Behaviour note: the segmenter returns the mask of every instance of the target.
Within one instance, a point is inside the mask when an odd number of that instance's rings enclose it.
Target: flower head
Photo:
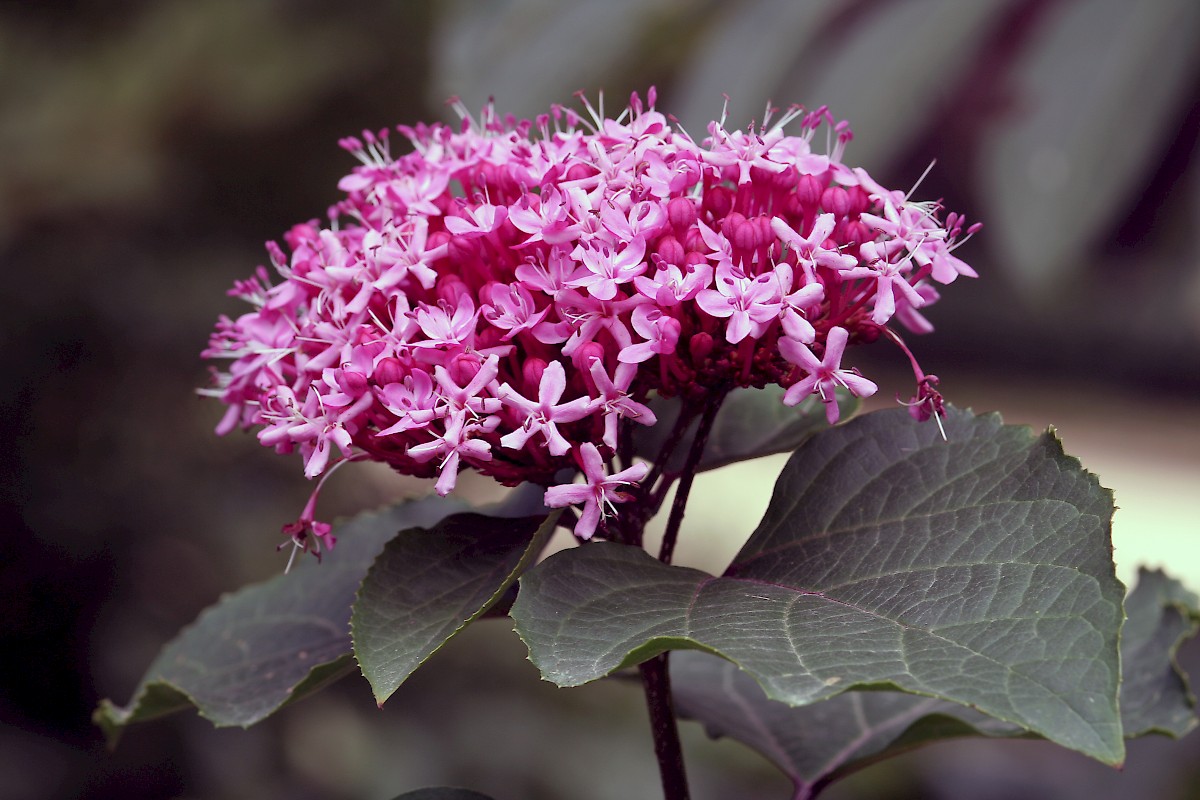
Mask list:
[[[592,537],[651,471],[648,465],[614,460],[633,425],[655,425],[648,396],[721,397],[729,388],[783,385],[789,406],[815,393],[836,422],[838,390],[866,397],[876,385],[841,363],[848,344],[877,340],[896,320],[917,333],[931,328],[922,314],[939,298],[935,286],[975,273],[953,254],[963,220],[883,187],[842,160],[851,133],[824,110],[793,109],[755,129],[728,131],[722,118],[698,143],[654,109],[653,92],[645,104],[636,94],[620,117],[609,120],[586,103],[588,116],[556,108],[532,122],[500,118],[489,106],[478,121],[464,113],[464,125],[400,127],[412,151],[394,154],[385,132],[342,141],[361,163],[338,186],[345,194],[326,228],[315,221],[297,225],[267,251],[280,281],[272,285],[265,267],[232,291],[254,308],[236,319],[221,318],[204,356],[228,361],[211,392],[230,407],[218,429],[258,428],[262,444],[302,455],[307,477],[323,476],[345,460],[376,459],[405,474],[437,479],[438,492],[451,492],[460,468],[473,468],[511,486],[529,480],[545,486],[548,506],[581,505],[576,534]],[[307,510],[291,535],[298,543],[322,540],[328,532]],[[940,397],[926,380],[913,403],[919,416],[941,413]],[[829,153],[813,152],[814,133],[827,123],[834,133]],[[564,469],[583,472],[585,483],[562,483]]]

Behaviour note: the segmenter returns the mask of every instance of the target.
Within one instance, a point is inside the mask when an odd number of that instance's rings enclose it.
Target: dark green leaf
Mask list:
[[[1122,666],[1121,709],[1126,738],[1149,733],[1158,733],[1180,737],[1196,726],[1195,701],[1184,675],[1175,662],[1175,654],[1182,641],[1196,634],[1200,622],[1200,601],[1195,594],[1161,572],[1142,569],[1139,574],[1138,586],[1126,599],[1125,608],[1127,617],[1121,640]]]
[[[824,786],[863,766],[921,745],[959,736],[1011,737],[1028,734],[1021,728],[947,701],[887,691],[850,692],[807,706],[793,708],[767,698],[751,677],[730,662],[701,653],[679,653],[672,657],[672,686],[679,715],[700,721],[712,737],[728,736],[762,753],[794,781],[797,798],[813,797]],[[1136,589],[1126,599],[1127,620],[1122,632],[1121,647],[1123,674],[1121,705],[1124,734],[1127,740],[1154,730],[1180,736],[1196,724],[1193,701],[1172,658],[1182,639],[1195,633],[1196,597],[1159,572],[1142,572]]]
[[[356,658],[381,705],[424,661],[452,637],[491,607],[539,554],[554,529],[558,514],[508,519],[472,514],[451,516],[429,529],[405,530],[389,542],[369,570],[355,600],[351,623]]]
[[[807,706],[793,707],[767,698],[760,686],[748,674],[729,661],[702,653],[682,652],[671,656],[671,676],[676,708],[680,716],[701,722],[711,737],[730,737],[761,753],[794,781],[796,800],[814,797],[822,788],[850,771],[927,742],[969,735],[1016,736],[1026,733],[1023,729],[946,700],[888,691],[850,691]]]
[[[493,798],[471,790],[447,787],[432,787],[411,791],[394,798],[394,800],[493,800]]]
[[[350,607],[358,586],[375,556],[400,529],[433,523],[465,507],[460,501],[433,497],[354,517],[336,525],[337,545],[319,564],[313,559],[301,559],[292,571],[225,596],[166,646],[147,671],[128,706],[121,708],[105,699],[93,717],[113,742],[124,726],[192,706],[218,726],[251,725],[296,698],[353,669],[349,632]]]
[[[557,554],[526,574],[512,614],[542,676],[560,685],[579,685],[669,649],[695,648],[722,655],[750,673],[770,697],[792,705],[806,705],[857,687],[890,688],[961,703],[1109,763],[1120,763],[1124,751],[1117,708],[1118,639],[1123,591],[1113,572],[1110,541],[1111,495],[1063,451],[1056,437],[954,410],[945,419],[946,442],[934,425],[916,423],[900,409],[878,412],[816,435],[797,451],[781,474],[765,518],[722,578],[662,564],[636,548],[603,542]]]
[[[305,695],[354,669],[349,628],[351,606],[360,583],[383,546],[402,529],[431,525],[467,507],[458,499],[430,497],[335,523],[338,544],[319,565],[313,558],[300,559],[292,571],[225,596],[168,644],[147,670],[128,706],[120,707],[105,699],[93,716],[113,744],[124,726],[192,707],[218,726],[251,725],[293,700]],[[526,515],[541,507],[539,488],[517,488],[492,513],[499,516]]]
[[[727,396],[716,418],[697,471],[706,471],[736,462],[793,450],[813,434],[828,427],[824,405],[814,394],[793,408],[782,404],[784,389],[773,385],[762,389],[736,389]],[[637,454],[653,462],[670,435],[679,415],[682,403],[676,398],[665,400],[659,398],[649,403],[659,421],[653,426],[634,426],[634,443]],[[667,466],[668,471],[677,472],[682,470],[699,422],[698,418],[692,421]],[[856,413],[861,403],[857,397],[839,391],[838,398],[841,420],[847,420]]]

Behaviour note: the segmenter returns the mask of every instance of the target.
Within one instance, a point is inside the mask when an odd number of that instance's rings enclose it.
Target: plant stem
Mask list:
[[[639,665],[648,706],[656,756],[659,764],[664,800],[689,800],[689,792],[676,719],[673,710],[668,669],[668,653],[663,653]]]
[[[659,554],[659,561],[670,564],[684,514],[686,505],[696,470],[704,451],[716,417],[725,396],[724,391],[714,395],[707,401],[696,433],[680,476],[680,482],[675,494]]]

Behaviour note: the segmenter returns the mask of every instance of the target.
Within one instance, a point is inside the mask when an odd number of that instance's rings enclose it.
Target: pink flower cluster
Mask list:
[[[255,307],[237,320],[221,318],[204,357],[231,360],[212,391],[230,406],[217,431],[258,426],[260,442],[283,452],[300,451],[308,478],[327,472],[334,456],[380,460],[404,474],[437,478],[437,492],[449,493],[466,465],[510,485],[529,480],[543,484],[548,506],[583,505],[575,533],[588,538],[651,468],[640,462],[615,472],[612,458],[631,425],[654,425],[648,395],[695,397],[736,386],[784,385],[789,406],[815,393],[827,404],[829,422],[837,421],[836,389],[867,397],[877,386],[840,362],[847,344],[875,341],[894,319],[917,333],[931,328],[920,312],[939,298],[935,286],[975,272],[953,255],[963,220],[883,186],[841,160],[851,132],[822,109],[809,113],[798,107],[747,132],[712,123],[699,143],[654,109],[653,89],[645,106],[636,94],[620,118],[607,119],[584,100],[588,117],[557,105],[533,122],[499,118],[489,105],[478,122],[463,112],[462,126],[399,127],[414,150],[393,156],[386,131],[341,142],[362,162],[338,186],[347,196],[330,210],[330,224],[304,223],[285,234],[286,249],[269,243],[270,262],[284,280],[272,285],[265,267],[230,291]],[[918,414],[940,409],[932,381],[918,370]],[[586,483],[560,483],[563,468],[584,472]],[[828,121],[825,152],[813,152],[814,134]]]

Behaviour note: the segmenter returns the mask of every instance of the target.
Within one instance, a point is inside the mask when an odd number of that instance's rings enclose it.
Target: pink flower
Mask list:
[[[777,286],[769,275],[752,278],[739,271],[728,261],[724,261],[716,268],[716,290],[706,289],[699,292],[696,298],[697,303],[708,315],[729,320],[726,330],[726,339],[733,344],[737,344],[750,335],[760,336],[764,325],[778,317],[781,307]]]
[[[606,475],[603,460],[594,444],[586,442],[579,447],[578,454],[585,482],[581,484],[568,484],[553,486],[547,489],[544,498],[545,506],[553,508],[584,503],[584,508],[574,529],[575,535],[583,539],[591,539],[601,521],[616,513],[615,504],[631,500],[630,494],[622,491],[622,487],[634,484],[645,478],[650,468],[646,463],[640,463],[610,476]]]
[[[547,365],[541,376],[537,401],[528,400],[506,383],[499,388],[500,400],[506,405],[516,409],[523,420],[521,427],[502,437],[500,441],[504,447],[519,450],[525,447],[530,438],[536,434],[541,433],[551,454],[559,456],[569,451],[571,446],[558,430],[557,423],[575,422],[592,412],[592,400],[583,396],[562,404],[558,403],[566,389],[565,371],[561,362],[555,361]]]
[[[616,296],[619,285],[628,283],[645,271],[646,265],[643,260],[645,249],[645,240],[637,235],[619,254],[613,245],[600,241],[578,245],[571,255],[583,265],[574,272],[567,282],[567,286],[586,289],[597,300],[613,300]]]
[[[787,360],[808,372],[807,376],[787,389],[784,399],[785,405],[794,406],[810,394],[817,393],[826,407],[827,418],[830,424],[836,423],[839,417],[836,390],[839,386],[848,389],[854,396],[867,397],[875,393],[878,387],[872,382],[853,371],[841,369],[840,363],[849,335],[845,328],[835,327],[829,331],[824,358],[819,361],[807,346],[786,338],[779,341],[780,351]]]

